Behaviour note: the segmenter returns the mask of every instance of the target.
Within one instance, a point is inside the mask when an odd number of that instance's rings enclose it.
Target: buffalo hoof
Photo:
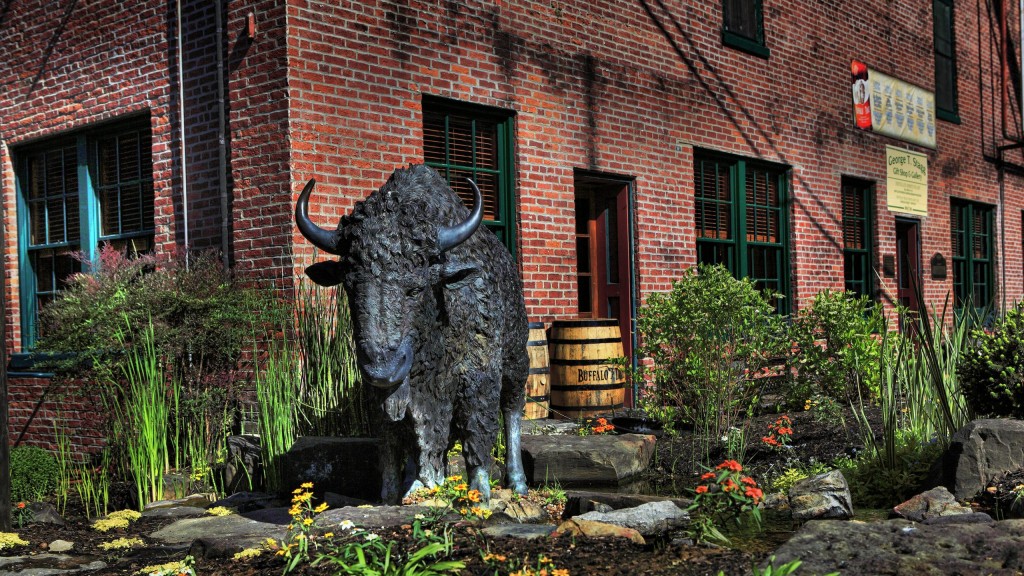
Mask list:
[[[488,470],[484,467],[477,467],[470,472],[470,490],[477,490],[481,495],[481,499],[485,502],[489,501],[490,495],[490,480]]]

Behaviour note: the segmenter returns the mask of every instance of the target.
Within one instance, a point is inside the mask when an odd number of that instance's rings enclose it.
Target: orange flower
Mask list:
[[[701,476],[701,480],[706,480],[711,479],[715,477],[715,473],[710,471]]]
[[[17,508],[20,509],[24,509],[26,506],[25,502],[18,502],[17,504]]]
[[[752,477],[746,476],[748,477],[743,477],[741,478],[741,482],[747,485],[752,487],[756,487],[757,485],[756,481],[751,478]]]
[[[698,494],[703,494],[708,492],[708,486],[704,485],[700,485],[696,487],[695,492]]]
[[[774,446],[778,445],[778,442],[774,437],[770,436],[766,436],[761,438],[762,442],[769,445]]]
[[[723,490],[726,492],[732,491],[738,489],[738,485],[731,479],[726,479],[723,485]]]
[[[724,469],[735,472],[739,472],[742,471],[742,467],[737,461],[733,460],[725,460],[715,468],[719,470]]]
[[[753,487],[749,487],[744,491],[744,495],[753,499],[755,504],[759,502],[763,496],[763,492],[761,489]]]

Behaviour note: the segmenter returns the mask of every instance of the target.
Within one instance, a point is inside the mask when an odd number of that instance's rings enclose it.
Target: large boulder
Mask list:
[[[312,437],[308,436],[297,439],[291,448],[283,457],[282,487],[290,490],[306,482],[313,482],[316,492],[330,491],[341,495],[368,501],[379,501],[381,492],[381,476],[379,472],[378,439],[364,438]]]
[[[789,493],[789,503],[793,519],[799,521],[822,519],[848,519],[853,517],[852,499],[847,482],[839,469],[803,479],[794,484]]]
[[[1004,419],[983,419],[974,421],[955,433],[951,440],[949,448],[942,459],[943,467],[942,484],[949,488],[956,498],[963,500],[972,498],[985,487],[987,483],[1001,475],[1024,467],[1024,421]]]
[[[917,524],[901,519],[870,523],[829,520],[807,523],[787,542],[775,551],[775,567],[794,560],[802,560],[799,574],[827,574],[838,570],[844,575],[889,574],[941,575],[960,574],[1017,575],[1024,569],[1024,555],[1020,552],[1024,534],[1024,520],[980,523],[972,521],[950,524],[958,516],[949,516],[939,525]]]
[[[547,435],[523,435],[521,440],[524,468],[529,482],[535,485],[556,483],[562,486],[618,485],[646,469],[654,452],[655,438],[649,435],[620,435],[561,436]]]

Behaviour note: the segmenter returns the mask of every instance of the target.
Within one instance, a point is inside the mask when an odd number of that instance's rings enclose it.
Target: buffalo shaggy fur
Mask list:
[[[528,329],[521,282],[514,259],[493,233],[480,227],[480,196],[473,183],[477,205],[471,213],[436,171],[420,164],[396,170],[384,186],[356,205],[333,232],[314,227],[306,215],[306,205],[313,182],[308,183],[296,206],[296,219],[302,233],[321,249],[340,256],[337,261],[320,262],[306,269],[310,278],[321,285],[343,284],[351,307],[358,362],[365,380],[372,388],[381,435],[382,500],[393,503],[416,488],[440,485],[447,475],[447,451],[460,439],[472,489],[489,499],[489,472],[499,427],[499,408],[505,424],[507,484],[521,494],[527,490],[518,444],[529,361],[526,352]]]

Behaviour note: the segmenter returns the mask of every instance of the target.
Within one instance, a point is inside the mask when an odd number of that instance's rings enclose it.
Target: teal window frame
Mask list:
[[[954,309],[961,310],[968,304],[980,311],[988,309],[994,304],[995,288],[994,208],[989,205],[956,199],[951,199],[951,216],[950,221],[952,245],[952,266],[954,301]]]
[[[841,184],[844,281],[846,291],[874,299],[873,232],[874,190],[871,183],[850,178],[843,178]]]
[[[955,17],[953,0],[933,0],[933,36],[935,67],[935,93],[936,117],[943,120],[958,124],[962,121],[959,116],[958,104]]]
[[[489,218],[485,211],[484,225],[497,235],[513,256],[517,255],[515,218],[514,113],[506,110],[471,104],[439,97],[423,95],[424,151],[425,164],[436,169],[468,206],[472,204],[473,195],[464,177],[474,178],[485,197],[485,207],[490,194],[493,198]]]
[[[752,54],[764,58],[770,57],[770,51],[765,42],[764,19],[763,5],[762,0],[722,0],[723,19],[722,32],[722,40],[723,44]],[[741,22],[745,19],[752,22],[753,28],[752,33],[742,30]]]
[[[22,349],[31,350],[38,336],[38,316],[41,303],[57,296],[71,273],[88,271],[89,263],[97,261],[101,243],[121,244],[135,252],[152,251],[154,238],[153,187],[150,125],[147,117],[101,128],[48,139],[42,142],[17,148],[13,152],[17,209]],[[101,181],[100,154],[110,142],[115,148],[111,173],[109,164]],[[125,218],[124,209],[133,186],[136,218],[130,221]],[[131,136],[135,138],[135,168],[125,161],[128,148]],[[53,174],[46,173],[49,162],[60,151],[60,166],[52,164]],[[44,173],[33,169],[42,160]],[[55,262],[51,267],[42,265],[46,258]],[[125,172],[132,169],[135,177],[127,179]],[[104,230],[104,223],[117,229]],[[53,190],[59,180],[61,190]]]
[[[784,296],[775,303],[779,313],[789,313],[790,306],[789,168],[735,157],[700,152],[695,155],[694,175],[695,181],[695,224],[698,263],[722,264],[737,278],[751,278],[760,289],[771,289]],[[774,202],[771,197],[772,184],[777,197]]]

